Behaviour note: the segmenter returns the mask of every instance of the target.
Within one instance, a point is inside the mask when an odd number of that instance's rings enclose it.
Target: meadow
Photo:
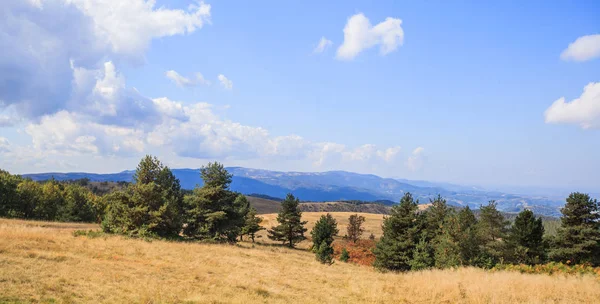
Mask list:
[[[492,272],[474,268],[463,268],[452,270],[433,270],[405,273],[381,273],[370,267],[337,262],[330,266],[317,262],[313,254],[305,250],[242,242],[237,245],[207,244],[134,239],[112,235],[92,234],[88,236],[75,236],[74,231],[99,229],[96,225],[29,221],[0,219],[0,303],[275,303],[476,303],[596,303],[600,296],[600,281],[592,275],[573,276],[528,274],[500,271]],[[336,214],[341,231],[347,214]],[[310,224],[319,214],[304,213]],[[378,225],[367,219],[367,230],[374,229]]]

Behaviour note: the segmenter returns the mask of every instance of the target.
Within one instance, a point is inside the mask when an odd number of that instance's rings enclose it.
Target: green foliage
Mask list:
[[[478,226],[478,222],[474,214],[468,206],[459,211],[457,216],[459,233],[458,237],[458,241],[462,265],[466,265],[477,266],[480,258],[480,247],[481,241],[477,230]]]
[[[337,223],[331,214],[327,213],[326,215],[322,215],[316,223],[311,231],[311,235],[313,243],[313,251],[316,251],[324,241],[329,247],[333,242],[334,236],[338,235],[339,231],[337,228]]]
[[[543,240],[544,232],[544,228],[541,217],[536,219],[532,211],[528,210],[524,210],[516,217],[511,228],[507,241],[512,251],[511,258],[511,262],[522,264],[535,264],[542,263],[545,259],[545,248]]]
[[[571,193],[562,209],[561,226],[558,230],[557,234],[553,241],[552,248],[549,254],[550,259],[555,261],[566,262],[575,264],[586,263],[596,266],[600,265],[600,206],[597,200],[592,200],[588,194],[578,193]]]
[[[461,245],[462,237],[460,229],[459,220],[458,216],[453,215],[445,219],[444,222],[443,229],[439,232],[441,233],[434,238],[434,248],[435,266],[438,268],[447,268],[460,266],[464,263],[461,254]]]
[[[215,162],[213,163],[209,163],[206,167],[202,167],[200,170],[201,177],[206,187],[221,187],[224,189],[228,189],[231,183],[232,179],[232,175],[226,170],[222,164]]]
[[[273,227],[268,230],[269,238],[276,241],[280,241],[284,244],[287,243],[290,248],[294,248],[295,244],[305,239],[304,233],[308,230],[303,226],[308,222],[300,220],[302,213],[299,207],[299,200],[291,194],[288,194],[285,200],[281,202],[281,209],[277,217],[278,226]]]
[[[374,266],[380,269],[402,271],[406,271],[411,269],[411,263],[413,252],[416,244],[420,238],[423,220],[421,216],[417,214],[418,206],[418,202],[414,201],[411,193],[406,193],[401,200],[399,205],[392,206],[390,215],[384,218],[383,227],[383,235],[373,250],[375,257]]]
[[[332,264],[333,262],[333,255],[334,251],[332,246],[326,243],[328,242],[324,241],[318,246],[318,248],[315,253],[316,255],[316,259],[320,262],[324,264]]]
[[[430,253],[430,249],[428,243],[423,236],[419,242],[418,242],[413,250],[413,255],[412,259],[410,263],[411,270],[416,270],[414,271],[422,270],[430,268],[433,264],[433,260]]]
[[[444,200],[439,194],[435,199],[430,201],[431,205],[425,212],[426,218],[426,226],[427,240],[434,240],[437,236],[441,235],[444,227],[444,224],[448,216],[452,214],[452,209],[449,208],[445,199]]]
[[[349,258],[350,258],[349,253],[346,248],[343,248],[341,252],[340,259],[340,261],[344,262],[348,262]]]
[[[65,186],[64,193],[64,205],[57,220],[69,222],[94,222],[97,218],[97,211],[96,213],[94,202],[96,198],[90,191],[83,187],[75,184],[69,184]]]
[[[245,223],[241,230],[240,239],[241,239],[243,235],[248,235],[251,239],[254,244],[256,238],[262,237],[259,235],[255,235],[260,231],[266,229],[259,224],[264,220],[262,218],[257,216],[257,212],[255,208],[251,207],[245,217]]]
[[[355,243],[359,240],[364,231],[362,225],[365,221],[365,217],[364,216],[360,216],[356,214],[354,214],[349,216],[349,222],[347,228],[347,238]]]
[[[325,263],[331,264],[333,257],[333,249],[332,244],[334,240],[334,236],[338,235],[337,223],[335,219],[328,212],[326,215],[322,215],[315,225],[311,231],[311,234],[313,242],[312,249],[315,253],[317,258],[320,262]]]
[[[507,248],[505,240],[508,234],[508,228],[509,222],[505,220],[501,212],[497,210],[495,201],[491,201],[486,205],[480,207],[481,211],[477,229],[478,229],[478,234],[481,244],[482,253],[485,260],[491,261],[492,265],[506,260]]]
[[[12,175],[8,172],[0,169],[0,216],[5,217],[11,216],[9,217],[19,216],[19,199],[18,186],[21,180],[18,176]]]
[[[182,206],[183,202],[179,180],[175,178],[170,169],[162,164],[156,157],[146,156],[141,161],[134,176],[135,182],[124,190],[111,193],[103,197],[103,203],[106,207],[102,227],[105,232],[126,234],[134,236],[147,237],[177,237],[182,230],[183,218]]]

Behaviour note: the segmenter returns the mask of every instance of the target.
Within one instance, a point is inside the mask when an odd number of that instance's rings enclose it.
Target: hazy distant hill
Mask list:
[[[497,201],[500,210],[508,212],[517,212],[525,208],[532,209],[535,213],[551,216],[559,216],[559,207],[564,204],[564,199],[552,198],[541,196],[516,195],[494,191],[487,191],[482,189],[443,183],[404,180],[385,178],[370,174],[363,174],[341,171],[317,172],[284,172],[236,167],[230,167],[226,169],[233,174],[231,189],[245,194],[258,193],[277,198],[284,198],[287,193],[292,193],[303,201],[312,201],[316,202],[348,200],[374,201],[378,200],[396,202],[407,192],[411,192],[421,203],[425,203],[439,194],[446,198],[450,204],[457,206],[469,206],[473,208],[477,208],[491,200]],[[88,178],[92,181],[131,181],[134,171],[124,171],[119,173],[107,174],[79,173],[51,173],[29,174],[23,176],[37,180],[45,180],[53,177],[58,180]],[[179,178],[184,189],[192,189],[197,185],[202,185],[198,169],[173,169],[173,173]]]

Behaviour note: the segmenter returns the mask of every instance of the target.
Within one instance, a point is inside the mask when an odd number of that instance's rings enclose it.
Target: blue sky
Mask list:
[[[0,5],[0,46],[7,50],[0,55],[0,167],[16,173],[51,171],[111,172],[134,168],[141,155],[151,152],[173,167],[198,167],[213,159],[231,165],[269,169],[308,171],[347,170],[384,176],[492,186],[513,185],[569,188],[575,190],[597,191],[600,181],[600,49],[600,4],[595,1],[526,1],[459,1],[328,1],[262,1],[256,2],[222,1],[131,1],[119,6],[109,0],[9,0]],[[318,52],[316,48],[323,37],[326,42]]]

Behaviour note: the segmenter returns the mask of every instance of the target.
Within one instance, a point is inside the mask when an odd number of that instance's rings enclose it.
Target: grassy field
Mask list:
[[[470,268],[440,271],[436,270],[404,274],[380,273],[371,268],[338,262],[330,266],[318,264],[310,252],[273,246],[242,243],[238,246],[134,240],[116,236],[102,236],[94,238],[72,235],[76,229],[96,229],[96,225],[34,222],[0,219],[0,303],[26,303],[31,302],[54,303],[250,303],[450,303],[596,303],[600,296],[600,282],[592,276],[572,277],[521,274],[513,272],[491,272]]]

